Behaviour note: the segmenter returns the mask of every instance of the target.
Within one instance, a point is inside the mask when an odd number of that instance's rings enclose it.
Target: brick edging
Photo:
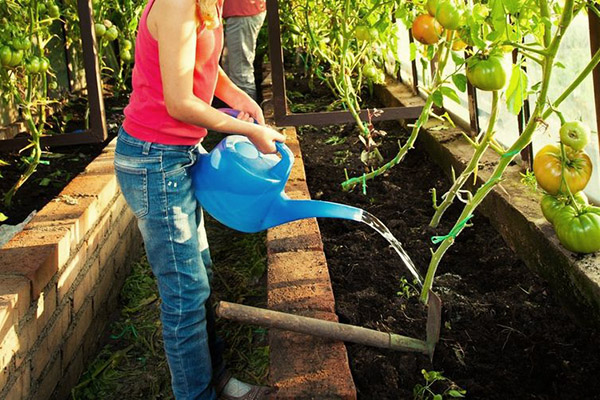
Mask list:
[[[0,249],[0,399],[48,399],[54,394],[55,398],[68,398],[83,369],[86,361],[96,353],[100,335],[116,305],[121,286],[128,271],[128,261],[139,255],[134,249],[141,249],[141,237],[133,217],[118,189],[113,168],[115,139],[90,164],[61,191],[60,195],[38,212],[24,229]]]
[[[315,217],[285,224],[268,230],[267,235],[268,271],[268,309],[332,321],[339,321],[335,312],[335,303],[319,228]],[[337,399],[356,400],[356,390],[349,367],[349,361],[344,343],[307,335],[286,331],[271,329],[269,333],[270,357],[270,384],[277,388],[277,399]],[[300,147],[295,128],[287,127],[283,129],[286,136],[286,143],[294,153],[295,162],[285,190],[291,199],[310,199]],[[270,110],[270,74],[263,81],[264,106],[267,119],[272,118]]]

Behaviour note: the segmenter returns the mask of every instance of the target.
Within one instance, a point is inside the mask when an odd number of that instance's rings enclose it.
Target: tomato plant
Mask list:
[[[435,18],[430,15],[426,14],[422,14],[415,19],[412,26],[412,34],[415,39],[424,44],[429,45],[438,43],[441,38],[443,28],[441,24]]]
[[[545,145],[536,155],[534,159],[533,167],[536,179],[541,188],[550,194],[555,195],[560,192],[564,193],[567,189],[563,181],[563,165],[564,167],[564,179],[569,189],[572,193],[576,193],[583,189],[588,183],[592,173],[592,162],[588,155],[581,151],[577,151],[568,147],[565,150],[565,155],[564,157],[559,146],[552,145]]]
[[[466,74],[467,78],[472,85],[480,90],[489,91],[499,90],[503,89],[506,84],[507,79],[507,75],[500,56],[491,56],[473,55],[467,62],[467,67]]]

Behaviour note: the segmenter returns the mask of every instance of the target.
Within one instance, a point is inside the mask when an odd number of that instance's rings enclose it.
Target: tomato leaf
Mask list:
[[[516,64],[513,67],[511,77],[506,91],[507,105],[509,111],[515,115],[518,115],[522,107],[527,94],[528,79],[527,75],[520,65]]]
[[[411,43],[410,44],[410,61],[414,61],[416,58],[417,51],[417,47],[415,43],[413,42]]]
[[[457,66],[461,65],[465,63],[465,59],[453,51],[451,54],[453,61]]]
[[[443,95],[442,93],[439,89],[437,90],[431,94],[434,104],[439,107],[443,107]]]
[[[452,80],[455,85],[459,91],[464,93],[466,91],[467,87],[467,80],[466,75],[459,73],[458,74],[452,75]]]
[[[554,63],[554,67],[562,69],[565,69],[566,68],[565,65],[560,62],[558,62],[558,61]]]
[[[464,391],[460,391],[453,389],[452,389],[447,392],[447,394],[450,396],[454,398],[464,398]]]
[[[440,89],[441,93],[455,102],[459,104],[461,104],[461,103],[460,99],[455,90],[449,87],[443,86]]]
[[[6,221],[9,218],[6,215],[1,212],[0,213],[0,222]]]

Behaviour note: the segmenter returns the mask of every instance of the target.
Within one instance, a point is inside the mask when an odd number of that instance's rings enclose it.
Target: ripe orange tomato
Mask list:
[[[533,168],[536,179],[541,188],[550,194],[555,195],[560,192],[565,194],[566,188],[562,183],[562,156],[560,148],[554,145],[545,145],[536,155],[534,159]],[[567,185],[572,193],[576,193],[585,188],[591,177],[592,171],[592,163],[590,157],[582,151],[577,151],[572,149],[567,146],[566,151],[567,158],[564,170],[565,178]]]
[[[415,39],[424,44],[430,45],[436,43],[440,40],[443,30],[443,28],[435,18],[428,14],[422,14],[415,19],[412,26],[412,34]]]

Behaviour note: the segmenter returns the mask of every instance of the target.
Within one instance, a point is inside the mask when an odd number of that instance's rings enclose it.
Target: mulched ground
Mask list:
[[[561,307],[544,282],[532,274],[510,249],[485,217],[477,213],[472,220],[473,227],[466,229],[447,253],[439,268],[434,288],[443,300],[442,333],[432,364],[426,356],[347,344],[352,372],[361,399],[413,399],[413,387],[426,383],[420,370],[441,371],[448,381],[431,386],[433,391],[440,394],[455,384],[467,391],[467,397],[477,399],[600,399],[600,381],[593,376],[600,368],[598,347],[599,333],[576,325]],[[460,207],[455,205],[446,214],[439,228],[433,231],[428,224],[433,213],[430,190],[434,186],[440,194],[449,188],[449,182],[436,165],[416,145],[401,164],[392,169],[388,176],[368,183],[367,196],[358,190],[348,193],[340,190],[340,184],[344,179],[344,167],[352,175],[363,171],[359,158],[360,147],[352,126],[321,128],[301,127],[299,132],[310,191],[313,198],[338,202],[364,208],[382,220],[401,242],[423,275],[430,260],[431,236],[448,232],[458,218]],[[382,238],[368,227],[349,221],[320,219],[320,225],[335,293],[337,312],[342,322],[424,339],[426,313],[417,296],[402,296],[401,277],[411,278],[400,260]],[[386,122],[383,127],[389,134],[380,150],[386,160],[395,155],[398,139],[404,140],[407,135],[396,122]],[[289,87],[297,93],[309,93],[302,86],[288,80]],[[344,142],[334,145],[325,143],[333,135]]]

